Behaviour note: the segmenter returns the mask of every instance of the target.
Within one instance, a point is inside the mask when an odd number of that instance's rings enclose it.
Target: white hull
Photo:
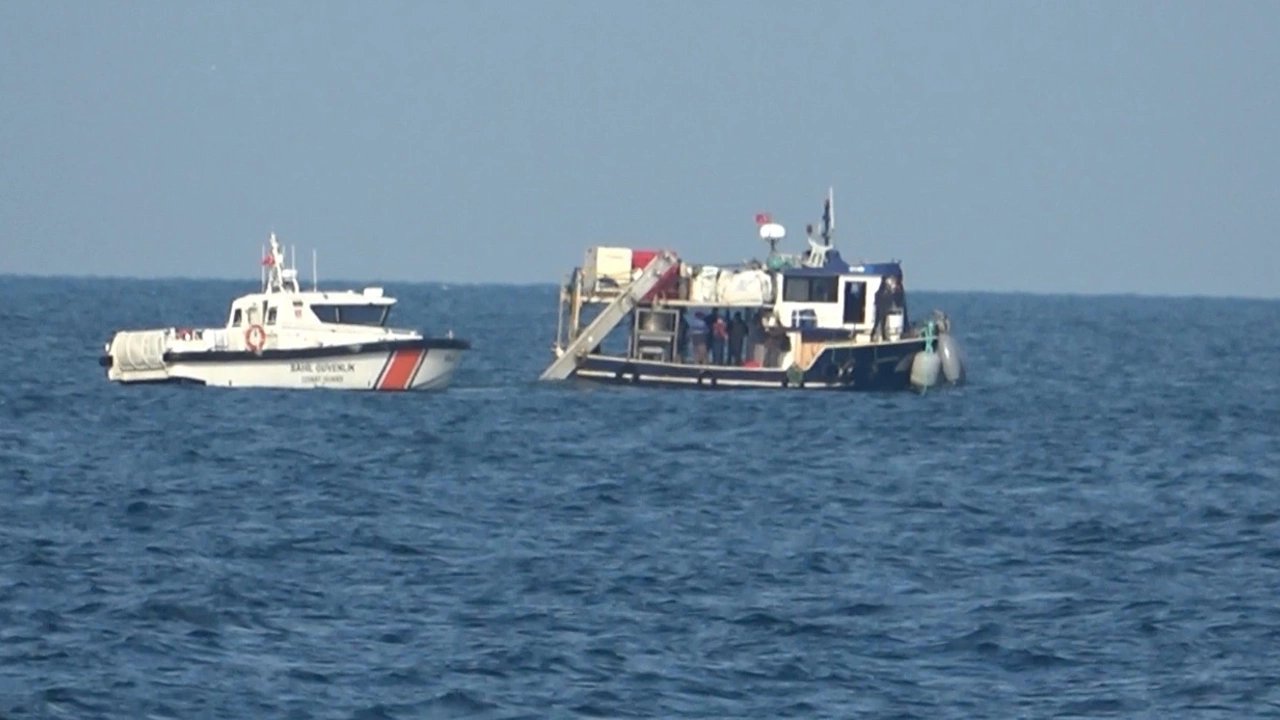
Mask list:
[[[385,296],[381,288],[368,286],[362,292],[317,290],[303,291],[298,282],[296,268],[285,268],[285,256],[273,232],[263,265],[263,290],[234,298],[225,326],[205,328],[178,327],[119,331],[112,337],[99,361],[107,370],[108,380],[123,383],[191,383],[233,388],[333,389],[398,391],[444,389],[470,344],[453,336],[430,338],[415,330],[388,328],[386,323],[395,299]]]
[[[108,370],[108,380],[124,383],[190,382],[213,386],[235,388],[256,388],[374,390],[391,391],[444,389],[449,384],[462,356],[462,349],[412,347],[355,353],[339,346],[333,353],[317,357],[277,358],[246,355],[235,359],[194,358],[195,353],[184,353],[180,359],[146,364],[150,367],[133,367],[116,361]]]

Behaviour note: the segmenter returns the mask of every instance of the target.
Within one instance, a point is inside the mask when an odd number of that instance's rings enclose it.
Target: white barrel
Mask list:
[[[944,378],[952,384],[962,382],[964,370],[957,341],[948,334],[944,334],[937,338],[937,353],[941,359],[941,367]]]
[[[911,384],[918,388],[927,388],[933,386],[937,381],[941,364],[941,359],[937,353],[921,351],[916,353],[912,362],[910,380]]]
[[[166,367],[163,358],[166,346],[166,330],[149,330],[147,331],[120,331],[114,336],[108,354],[111,355],[114,367],[121,371],[136,371],[157,370]]]

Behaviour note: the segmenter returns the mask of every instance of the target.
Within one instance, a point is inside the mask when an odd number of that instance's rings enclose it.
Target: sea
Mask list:
[[[346,393],[111,385],[96,360],[115,329],[224,324],[230,298],[258,287],[246,282],[0,277],[0,718],[1045,718],[1280,718],[1280,300],[912,292],[911,312],[948,311],[967,362],[968,384],[916,394],[618,388],[536,381],[550,358],[557,317],[556,287],[386,283],[399,302],[392,323],[473,341],[451,388],[441,393]]]

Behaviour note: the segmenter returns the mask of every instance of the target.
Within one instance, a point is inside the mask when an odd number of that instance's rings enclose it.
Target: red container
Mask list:
[[[667,271],[653,290],[646,294],[644,301],[651,301],[656,298],[672,298],[678,295],[679,265],[677,264]],[[661,251],[650,249],[632,249],[632,273],[634,277],[646,268]]]
[[[647,267],[650,262],[661,252],[657,250],[644,250],[632,249],[632,268],[642,270]]]
[[[677,298],[679,294],[679,266],[677,265],[669,269],[662,277],[654,288],[644,296],[644,301],[651,301],[657,298],[663,298],[668,299]]]

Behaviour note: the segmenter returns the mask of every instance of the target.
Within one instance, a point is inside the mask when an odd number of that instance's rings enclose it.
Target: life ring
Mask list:
[[[253,324],[246,329],[244,337],[246,347],[252,352],[256,354],[260,353],[266,341],[266,335],[265,330],[261,324]]]

